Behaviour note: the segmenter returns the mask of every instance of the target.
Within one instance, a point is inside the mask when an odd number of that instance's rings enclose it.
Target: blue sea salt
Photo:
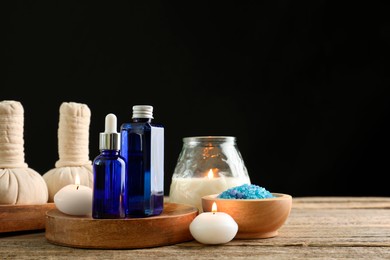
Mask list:
[[[268,191],[264,188],[257,185],[251,184],[243,184],[243,185],[230,188],[218,195],[218,198],[227,199],[255,199],[274,198],[274,196]]]

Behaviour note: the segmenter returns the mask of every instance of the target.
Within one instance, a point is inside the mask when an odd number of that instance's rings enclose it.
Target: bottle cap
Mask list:
[[[105,131],[102,133],[100,133],[99,145],[99,149],[102,150],[120,150],[120,133],[117,132],[117,119],[115,115],[111,113],[106,115],[105,120]]]
[[[149,105],[134,105],[132,109],[133,111],[132,118],[149,118],[153,119],[153,106]]]

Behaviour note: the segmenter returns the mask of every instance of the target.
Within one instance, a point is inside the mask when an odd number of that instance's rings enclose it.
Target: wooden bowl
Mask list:
[[[285,222],[290,214],[292,203],[292,199],[291,195],[279,193],[272,193],[276,198],[254,199],[223,199],[217,198],[218,194],[209,195],[202,197],[202,207],[204,212],[211,212],[213,202],[216,202],[218,212],[224,212],[230,215],[238,223],[238,231],[234,239],[237,239],[270,238],[278,235],[278,230]]]

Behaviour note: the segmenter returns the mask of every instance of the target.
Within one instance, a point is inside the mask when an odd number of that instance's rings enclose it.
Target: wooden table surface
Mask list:
[[[195,241],[186,242],[168,246],[143,249],[115,250],[80,249],[55,245],[48,242],[45,238],[44,230],[29,232],[6,233],[0,234],[0,259],[122,259],[155,258],[178,259],[307,259],[390,259],[390,197],[303,197],[301,198],[293,198],[293,206],[289,218],[279,231],[279,235],[273,238],[248,240],[235,240],[223,245],[203,245]]]

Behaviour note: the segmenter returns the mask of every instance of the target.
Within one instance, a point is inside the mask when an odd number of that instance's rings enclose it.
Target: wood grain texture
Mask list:
[[[157,216],[142,218],[116,219],[94,219],[90,217],[83,217],[66,215],[55,209],[51,210],[47,212],[45,236],[49,242],[56,244],[73,247],[84,248],[113,249],[127,249],[153,247],[168,245],[189,241],[193,239],[188,227],[198,213],[198,209],[188,205],[173,203],[165,203],[163,211],[161,215]]]
[[[377,208],[390,209],[390,197],[295,197],[293,207],[298,208],[347,208],[351,209],[358,208]]]
[[[311,198],[293,198],[292,209],[289,217],[284,225],[279,230],[279,235],[273,238],[261,239],[235,239],[224,245],[202,245],[194,240],[160,247],[137,249],[115,250],[82,249],[59,246],[48,242],[43,232],[28,232],[8,234],[0,234],[0,259],[71,259],[75,258],[98,259],[136,259],[140,258],[177,259],[310,259],[390,259],[390,198]],[[377,203],[381,203],[382,207],[372,207]],[[315,208],[316,200],[320,204]],[[305,206],[306,201],[310,207]]]
[[[55,208],[54,203],[48,203],[40,205],[0,205],[0,233],[5,232],[10,232],[32,230],[41,230],[45,228],[46,213],[47,211]]]

